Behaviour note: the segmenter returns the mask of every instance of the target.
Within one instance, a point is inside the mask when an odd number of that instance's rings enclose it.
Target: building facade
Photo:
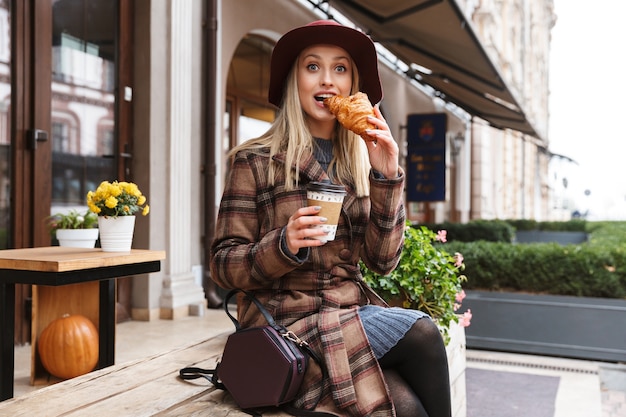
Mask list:
[[[474,126],[472,150],[472,218],[493,219],[519,219],[552,220],[552,183],[548,175],[548,167],[552,156],[549,151],[548,124],[550,33],[555,23],[554,5],[552,0],[540,1],[521,0],[517,1],[489,1],[467,2],[466,12],[470,15],[482,42],[492,60],[500,70],[539,135],[535,137],[511,130],[501,131],[490,129],[479,123]]]

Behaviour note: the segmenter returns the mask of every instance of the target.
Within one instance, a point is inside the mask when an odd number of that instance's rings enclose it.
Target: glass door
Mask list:
[[[117,2],[109,0],[52,0],[52,58],[51,113],[52,181],[51,214],[72,209],[86,210],[85,195],[90,190],[95,190],[100,181],[117,179],[115,131],[115,115]]]
[[[94,0],[52,0],[52,66],[50,111],[51,117],[51,144],[52,180],[50,214],[76,209],[82,211],[87,210],[86,195],[89,190],[95,190],[101,181],[132,181],[129,162],[132,156],[130,143],[132,86],[131,80],[132,52],[132,1]],[[130,319],[132,278],[117,279],[118,321]]]

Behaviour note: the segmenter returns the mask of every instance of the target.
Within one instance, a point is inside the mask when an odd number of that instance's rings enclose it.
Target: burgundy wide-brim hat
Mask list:
[[[319,20],[291,30],[281,37],[273,49],[271,60],[270,83],[268,96],[269,102],[277,106],[281,105],[284,89],[284,84],[291,69],[300,52],[311,45],[326,44],[338,46],[346,50],[352,58],[359,72],[360,90],[367,94],[371,103],[375,104],[381,101],[383,96],[382,87],[379,79],[377,53],[373,42],[368,36],[357,30],[342,25],[334,21],[328,20]]]

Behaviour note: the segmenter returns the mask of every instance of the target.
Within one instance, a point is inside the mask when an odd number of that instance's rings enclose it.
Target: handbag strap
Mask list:
[[[236,331],[240,330],[240,324],[236,318],[230,313],[228,306],[229,301],[233,296],[239,292],[243,292],[256,306],[270,326],[277,328],[275,321],[271,314],[267,311],[263,305],[254,295],[254,294],[248,291],[240,289],[234,289],[229,291],[224,300],[223,305],[224,310],[235,326]]]
[[[205,369],[197,367],[187,367],[179,370],[179,374],[180,378],[184,380],[191,380],[200,378],[204,378],[213,384],[216,388],[224,390],[226,389],[222,382],[218,378],[217,373],[217,369]]]

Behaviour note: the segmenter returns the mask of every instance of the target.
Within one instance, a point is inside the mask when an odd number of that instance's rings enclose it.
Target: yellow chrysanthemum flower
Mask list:
[[[95,213],[99,213],[100,209],[94,202],[90,200],[87,204],[90,211],[91,211]]]
[[[117,197],[123,193],[123,189],[116,183],[109,185],[108,191],[112,196]]]
[[[139,197],[141,194],[136,184],[132,183],[126,183],[125,186],[125,191],[132,196]]]
[[[117,206],[118,202],[117,198],[114,196],[112,195],[106,199],[105,202],[105,206],[109,208],[113,208]]]

